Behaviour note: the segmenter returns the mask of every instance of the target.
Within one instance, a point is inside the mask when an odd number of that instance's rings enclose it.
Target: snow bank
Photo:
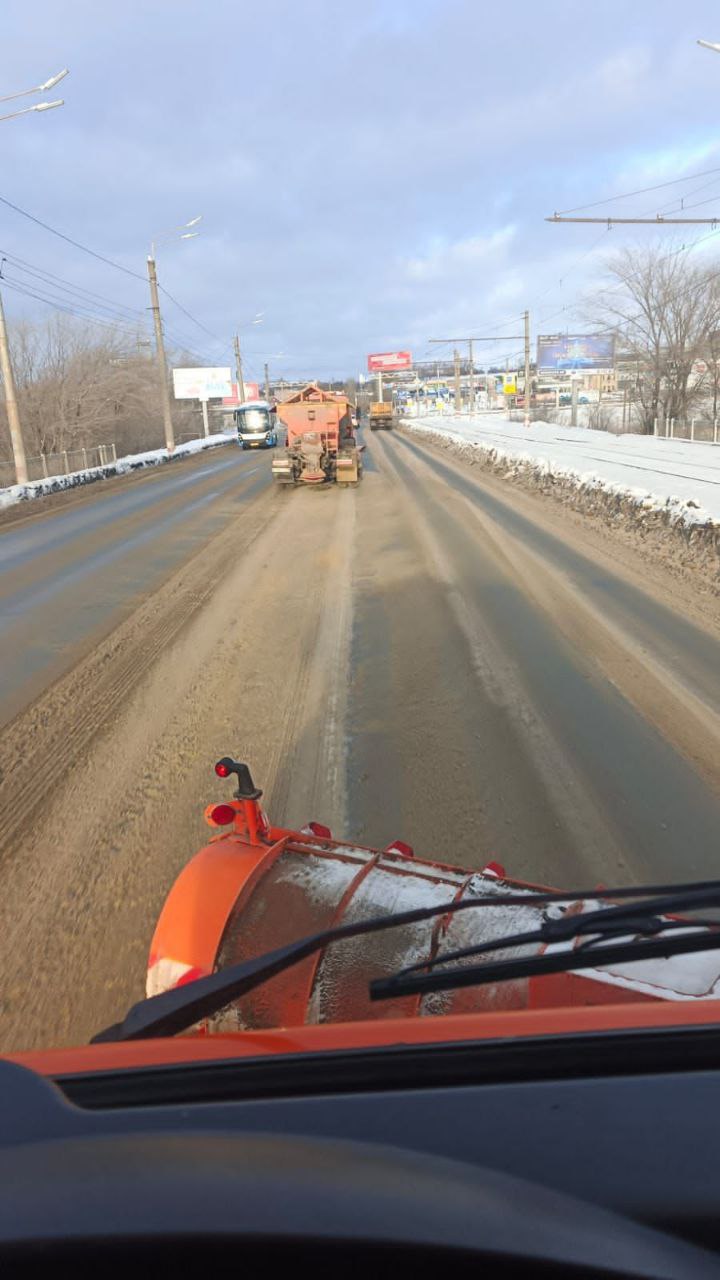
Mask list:
[[[505,463],[568,483],[578,488],[622,497],[646,512],[662,513],[671,523],[689,526],[720,526],[720,446],[698,442],[694,443],[630,434],[616,436],[597,430],[559,426],[535,421],[528,427],[499,417],[479,414],[470,416],[426,417],[403,419],[403,427],[410,432],[429,435],[440,441],[451,441],[477,455],[478,451],[494,463]]]
[[[161,465],[198,452],[234,441],[235,437],[234,433],[219,433],[186,442],[177,446],[171,456],[166,449],[158,449],[118,458],[115,463],[30,482],[25,485],[15,485],[0,490],[0,510],[18,502],[40,497],[56,492],[149,466]]]

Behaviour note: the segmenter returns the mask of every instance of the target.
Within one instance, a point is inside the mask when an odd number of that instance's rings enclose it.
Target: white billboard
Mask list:
[[[232,394],[232,374],[230,368],[176,368],[172,370],[175,399],[190,399],[205,400],[228,397]]]

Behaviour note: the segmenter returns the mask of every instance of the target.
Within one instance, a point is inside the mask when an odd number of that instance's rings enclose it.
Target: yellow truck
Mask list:
[[[369,411],[369,423],[371,430],[382,428],[389,429],[393,427],[394,423],[393,404],[388,402],[381,401],[371,403]]]

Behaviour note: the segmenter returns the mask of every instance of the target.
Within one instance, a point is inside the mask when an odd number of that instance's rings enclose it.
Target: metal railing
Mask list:
[[[653,433],[656,437],[693,442],[701,442],[717,444],[720,442],[719,422],[718,418],[706,419],[695,417],[681,421],[674,418],[666,417],[655,420]]]
[[[645,431],[639,418],[628,415],[624,423],[618,414],[613,412],[614,406],[596,404],[579,406],[577,427],[601,431],[611,435],[642,434],[652,438],[720,445],[720,418],[703,418],[699,416],[682,419],[663,416],[656,418],[650,431]],[[544,408],[532,406],[530,413],[531,421],[547,422],[562,427],[570,427],[572,423],[572,411],[570,407],[554,408]],[[523,410],[511,409],[508,415],[509,421],[522,422],[524,418]]]
[[[28,475],[29,481],[47,479],[114,463],[117,459],[115,442],[108,444],[61,451],[57,453],[45,454],[27,458]],[[15,484],[15,468],[12,460],[0,460],[0,487],[8,487]]]

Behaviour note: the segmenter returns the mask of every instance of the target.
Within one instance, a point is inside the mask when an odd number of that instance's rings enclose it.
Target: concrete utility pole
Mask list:
[[[147,261],[156,345],[156,354],[160,384],[166,447],[169,454],[173,453],[175,445],[171,409],[163,331],[160,310],[155,259],[149,255]]]
[[[527,309],[524,313],[524,355],[525,359],[524,368],[525,389],[524,396],[524,425],[527,429],[530,425],[530,320],[529,312]]]
[[[265,398],[269,403],[271,396],[270,389],[269,368],[268,363],[264,363],[264,367],[265,389]]]
[[[378,402],[382,402],[383,398],[382,372],[378,370],[377,379],[377,396]]]
[[[571,427],[577,427],[578,409],[579,379],[575,376],[572,381],[571,396]]]
[[[2,299],[0,294],[0,366],[4,387],[5,403],[11,439],[17,484],[26,484],[28,480],[28,472],[15,391],[14,379],[10,356]]]
[[[207,399],[203,399],[201,402],[203,422],[203,427],[204,435],[207,439],[210,433],[209,426],[208,407],[208,403]]]
[[[461,375],[460,354],[456,347],[453,354],[454,364],[454,389],[455,411],[460,414],[462,405],[461,398]]]
[[[236,370],[236,378],[238,390],[238,396],[240,403],[244,403],[246,398],[245,387],[243,376],[241,353],[239,335],[236,334],[234,338],[234,347]]]
[[[519,340],[520,335],[514,335],[506,336],[495,335],[490,337],[461,337],[446,339],[428,339],[431,344],[439,343],[445,345],[467,343],[470,369],[469,370],[469,407],[471,414],[475,408],[475,384],[473,343],[478,342],[496,342],[515,341]]]

